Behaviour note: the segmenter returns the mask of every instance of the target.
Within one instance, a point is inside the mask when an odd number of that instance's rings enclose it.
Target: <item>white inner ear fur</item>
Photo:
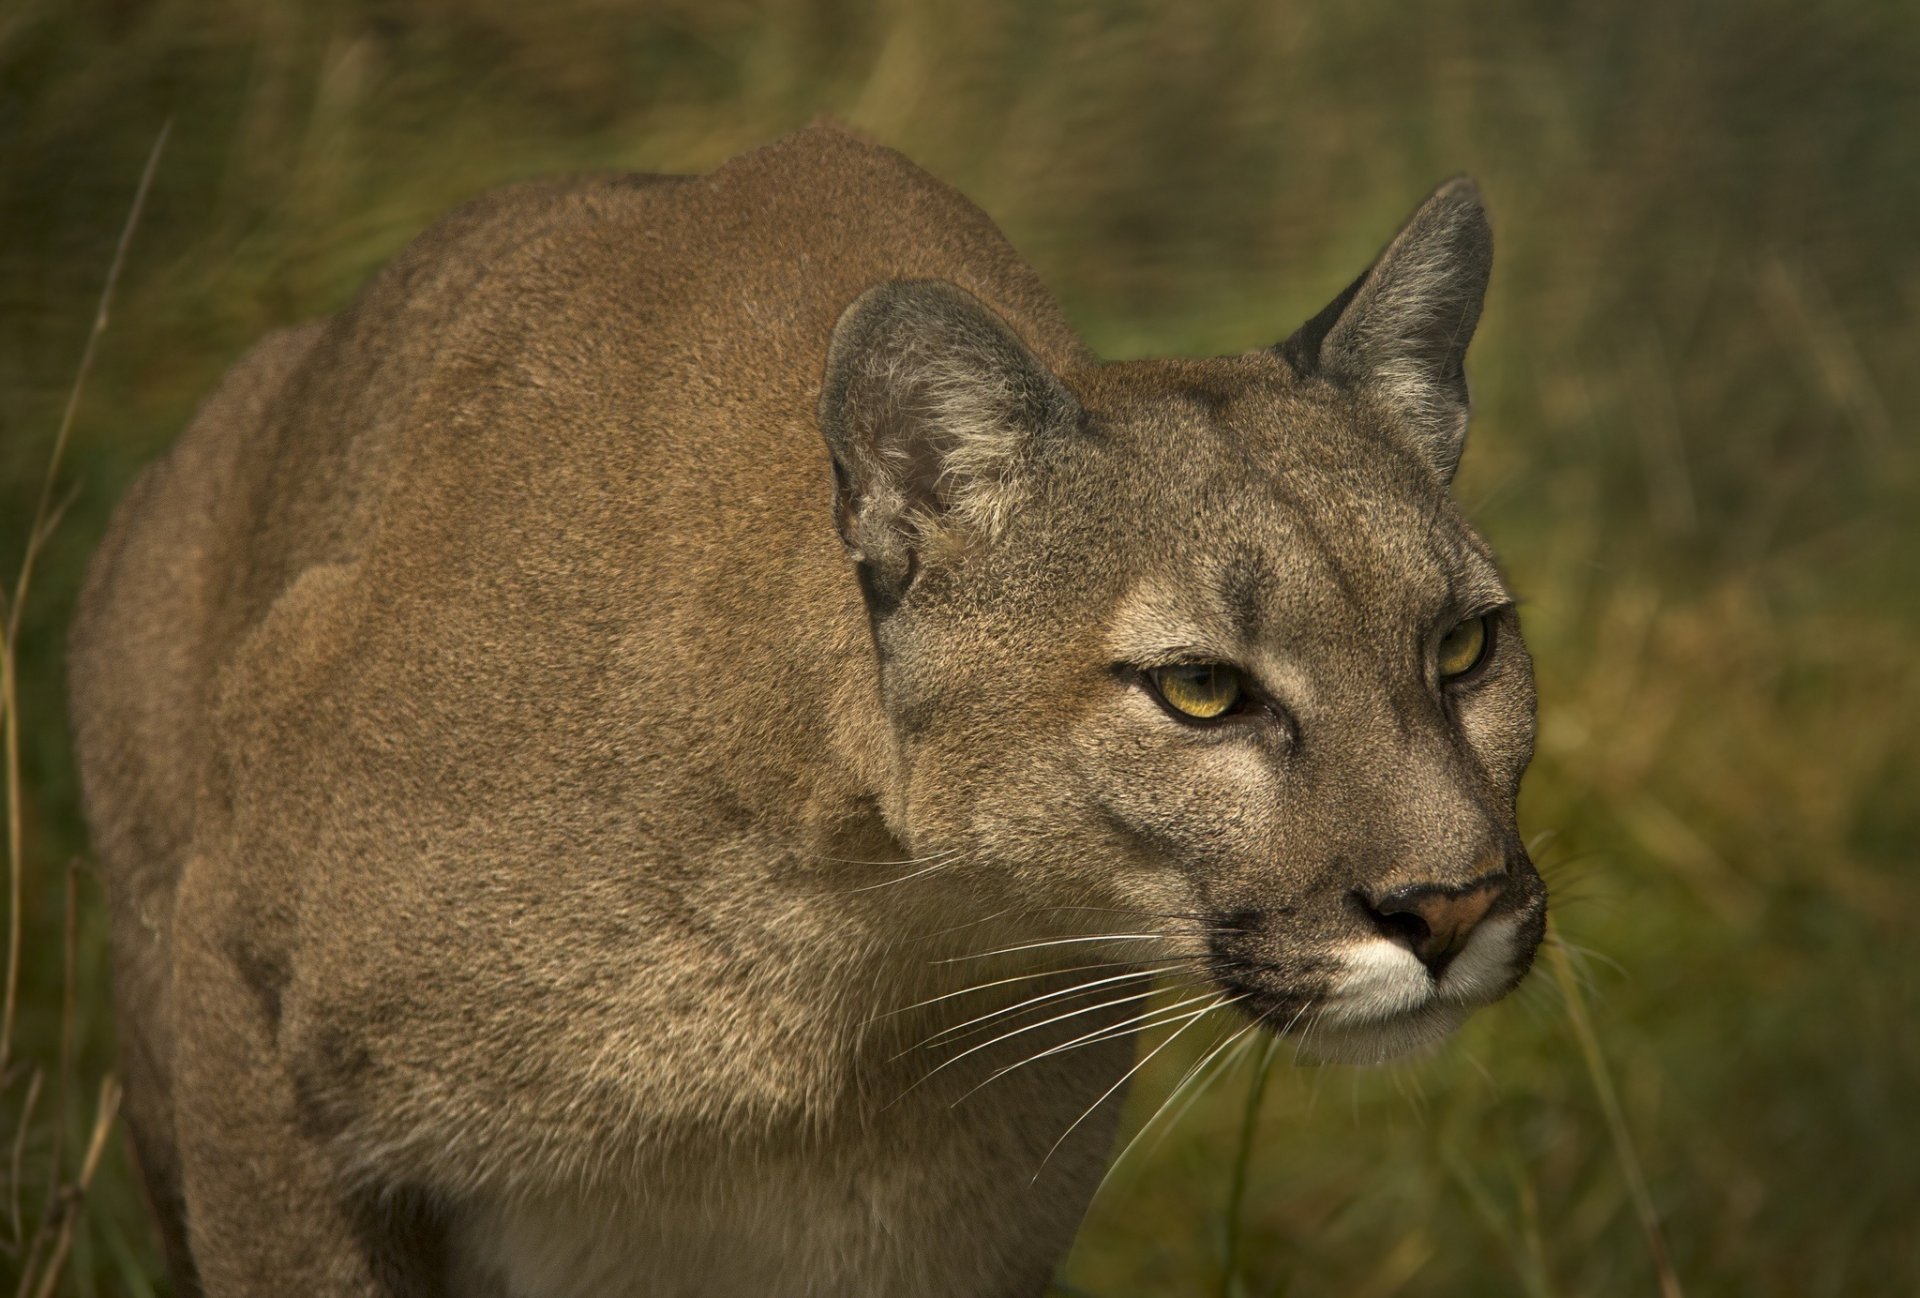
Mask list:
[[[919,381],[922,407],[916,414],[940,430],[944,443],[939,478],[949,497],[950,521],[992,540],[998,535],[1019,499],[1015,474],[1023,449],[1034,432],[1019,421],[1020,397],[1017,379],[949,354],[924,354],[913,357],[912,365]],[[941,519],[916,519],[923,533],[939,527]],[[895,365],[896,382],[903,367]]]

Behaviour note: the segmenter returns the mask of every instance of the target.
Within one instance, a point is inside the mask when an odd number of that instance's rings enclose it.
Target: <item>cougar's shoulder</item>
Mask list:
[[[504,1105],[588,1089],[605,1043],[702,997],[716,1020],[818,1022],[808,989],[779,978],[771,991],[693,958],[665,985],[606,978],[639,923],[654,954],[802,941],[755,901],[752,874],[790,851],[790,825],[847,815],[862,783],[847,773],[886,744],[865,668],[866,620],[824,504],[831,470],[813,418],[822,360],[842,309],[867,286],[893,279],[945,279],[992,303],[1036,351],[1067,367],[1085,354],[1037,279],[978,209],[892,152],[831,128],[811,129],[692,179],[604,177],[523,187],[464,208],[419,238],[340,315],[313,329],[268,398],[201,424],[231,459],[229,500],[205,555],[220,630],[196,661],[213,739],[196,759],[201,852],[188,923],[250,970],[277,970],[258,1002],[281,1017],[317,1122],[392,1119],[367,1142],[401,1143],[448,1130],[397,1104],[359,1103],[366,1079],[340,1073],[341,1041],[375,1025],[396,1076],[463,1068]],[[845,1052],[825,1046],[753,1061],[680,1059],[675,1104],[790,1106],[840,1081],[795,1075],[840,1064]],[[571,1041],[569,1081],[530,1091],[514,1073],[526,1062],[487,1044],[549,1033]],[[514,971],[589,989],[562,1010],[528,994]]]

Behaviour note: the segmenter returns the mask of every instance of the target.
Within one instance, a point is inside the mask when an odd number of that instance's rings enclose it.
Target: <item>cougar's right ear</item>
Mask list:
[[[1458,177],[1435,190],[1364,274],[1276,349],[1299,373],[1325,376],[1350,387],[1374,391],[1398,416],[1401,427],[1443,481],[1450,481],[1460,459],[1470,409],[1463,361],[1481,313],[1492,261],[1492,232],[1477,188],[1471,179]]]
[[[817,414],[834,465],[836,528],[858,565],[870,599],[889,605],[897,603],[912,583],[923,547],[935,534],[961,530],[990,540],[1018,499],[1018,470],[1037,442],[1074,426],[1080,413],[1077,400],[998,315],[968,293],[943,281],[900,281],[874,286],[847,308],[834,329]]]

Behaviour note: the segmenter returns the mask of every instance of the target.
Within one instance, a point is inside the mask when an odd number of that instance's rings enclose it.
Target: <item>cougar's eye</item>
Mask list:
[[[1445,681],[1463,676],[1479,666],[1486,654],[1491,638],[1488,618],[1484,615],[1465,620],[1453,628],[1441,641],[1436,656],[1440,677]]]
[[[1236,669],[1222,664],[1176,664],[1153,669],[1147,675],[1168,707],[1181,716],[1202,721],[1218,720],[1241,708],[1246,693],[1244,680]]]

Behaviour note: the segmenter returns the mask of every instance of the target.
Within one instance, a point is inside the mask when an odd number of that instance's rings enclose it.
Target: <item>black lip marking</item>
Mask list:
[[[1306,1019],[1307,1013],[1319,998],[1310,994],[1294,992],[1277,992],[1257,987],[1239,978],[1225,976],[1217,978],[1221,986],[1230,994],[1239,998],[1239,1007],[1249,1016],[1277,1035],[1287,1035]]]

